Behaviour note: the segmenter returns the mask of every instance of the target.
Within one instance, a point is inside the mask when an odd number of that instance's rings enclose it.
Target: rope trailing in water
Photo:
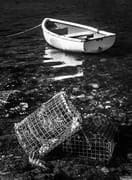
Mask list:
[[[33,27],[20,32],[8,35],[5,37],[14,37],[25,33],[33,30],[41,26],[41,24],[38,25]]]

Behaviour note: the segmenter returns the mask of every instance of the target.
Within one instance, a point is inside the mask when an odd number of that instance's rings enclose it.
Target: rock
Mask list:
[[[77,98],[81,101],[86,101],[87,100],[85,94],[80,94],[82,95],[78,95]]]
[[[90,83],[87,85],[91,86],[91,87],[96,89],[99,88],[99,84],[95,83]]]
[[[104,109],[104,106],[101,104],[100,103],[97,107],[100,109]]]
[[[94,114],[92,113],[90,114],[84,113],[83,116],[84,119],[92,117]]]
[[[79,91],[79,87],[74,87],[73,90],[75,92]]]
[[[97,90],[95,89],[93,89],[91,93],[92,96],[96,96],[97,94]]]
[[[71,95],[70,98],[72,100],[76,99],[76,96]]]
[[[97,105],[97,101],[93,99],[93,100],[90,101],[90,104],[96,106]]]
[[[109,173],[109,169],[105,167],[102,167],[101,170],[104,174],[108,174]]]
[[[6,115],[5,113],[5,117],[8,118],[9,116],[8,112]]]
[[[102,58],[101,57],[100,62],[106,62],[108,60],[106,58]]]
[[[128,153],[127,156],[127,157],[131,162],[132,160],[132,153]]]
[[[90,95],[85,97],[87,97],[87,100],[91,100],[94,99],[94,96]]]
[[[111,101],[106,101],[105,104],[111,104]]]
[[[125,118],[126,117],[126,113],[121,112],[117,115],[121,118]]]
[[[105,108],[106,109],[110,109],[112,107],[110,105],[106,105]]]
[[[85,108],[81,107],[80,110],[83,110]]]
[[[47,179],[52,180],[53,179],[53,175],[52,174],[42,173],[40,174],[39,174],[35,176],[34,175],[34,180],[49,180]]]
[[[132,176],[122,176],[121,175],[120,180],[132,180]]]
[[[28,103],[23,102],[21,103],[20,104],[22,111],[25,111],[28,107]]]

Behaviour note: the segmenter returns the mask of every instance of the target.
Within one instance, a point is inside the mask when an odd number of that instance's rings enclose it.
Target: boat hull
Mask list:
[[[84,43],[84,52],[87,53],[99,53],[107,50],[112,47],[115,42],[116,37],[114,36],[110,36],[108,37],[100,38],[96,40],[97,39],[90,41],[88,41]]]
[[[80,52],[84,52],[84,43],[82,42],[74,41],[61,37],[60,37],[53,35],[46,31],[43,31],[43,34],[46,41],[49,45],[55,48],[65,51]]]
[[[88,53],[99,53],[105,51],[113,46],[113,45],[115,41],[116,37],[115,33],[110,33],[103,31],[99,31],[98,29],[83,25],[78,24],[76,23],[72,23],[65,21],[57,20],[49,18],[46,18],[42,23],[42,29],[44,37],[47,43],[51,46],[58,49],[65,51],[79,52]],[[81,29],[81,28],[88,29],[89,31],[90,27],[92,32],[93,30],[95,38],[90,38],[86,40],[82,40],[77,38],[73,38],[69,36],[61,35],[55,34],[57,33],[52,32],[46,28],[45,24],[47,20],[51,20],[50,19],[53,21],[61,24],[61,22],[63,27],[71,25],[72,27],[72,32],[73,34],[74,30],[73,26],[75,25],[75,30],[76,32],[77,27]],[[103,34],[102,36],[96,37],[99,32]]]

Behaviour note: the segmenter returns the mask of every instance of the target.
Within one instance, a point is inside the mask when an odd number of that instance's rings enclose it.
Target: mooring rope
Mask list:
[[[25,33],[33,30],[41,26],[41,24],[38,25],[31,28],[29,28],[23,31],[16,33],[5,36],[7,37],[14,37]]]

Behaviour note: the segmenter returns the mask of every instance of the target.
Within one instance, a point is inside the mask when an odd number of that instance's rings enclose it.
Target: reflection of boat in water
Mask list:
[[[78,72],[75,74],[71,75],[67,75],[57,76],[53,78],[50,78],[50,79],[55,81],[59,81],[67,79],[77,78],[78,77],[82,77],[83,76],[83,72]]]
[[[66,51],[78,52],[91,53],[99,53],[104,51],[110,48],[114,44],[116,36],[116,34],[100,30],[97,29],[89,26],[79,24],[66,21],[59,20],[50,18],[45,18],[42,23],[42,28],[45,40],[46,40],[48,44],[55,48],[57,48]]]
[[[45,53],[44,58],[47,58],[44,61],[44,63],[51,63],[51,64],[56,62],[58,64],[56,65],[51,66],[54,68],[58,68],[70,66],[74,67],[77,66],[81,66],[83,62],[84,61],[78,60],[77,59],[74,55],[70,54],[67,54],[63,52],[61,52],[55,49],[48,49],[44,51],[46,52]]]
[[[83,71],[81,65],[82,67],[83,60],[79,60],[78,58],[79,57],[74,54],[69,54],[62,52],[61,52],[56,49],[49,48],[45,50],[45,55],[43,56],[44,58],[44,63],[45,63],[51,67],[55,69],[56,69],[54,77],[48,79],[55,81],[57,81],[64,80],[73,78],[82,77],[83,75]],[[71,68],[75,69],[75,71],[71,71],[70,75],[67,71],[67,69]],[[62,69],[61,75],[56,75],[57,71],[60,71],[61,67]]]

